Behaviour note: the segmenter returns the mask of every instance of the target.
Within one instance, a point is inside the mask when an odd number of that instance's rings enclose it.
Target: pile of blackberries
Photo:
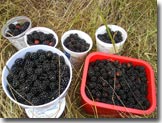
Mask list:
[[[50,34],[46,34],[40,31],[40,32],[35,31],[33,32],[32,33],[32,34],[27,35],[27,43],[30,45],[36,45],[41,44],[50,46],[54,46],[56,44],[56,40],[53,34],[49,33]]]
[[[7,37],[16,36],[22,33],[23,32],[29,27],[30,23],[28,22],[23,22],[25,23],[10,24],[8,27],[9,29],[6,34]]]
[[[28,105],[41,105],[49,102],[55,99],[64,91],[68,84],[70,77],[70,71],[69,67],[65,62],[63,56],[59,56],[59,55],[50,51],[39,50],[36,52],[27,52],[24,57],[25,58],[19,58],[15,60],[15,62],[9,71],[7,78],[9,84],[7,88],[13,98],[19,102]]]
[[[145,110],[149,108],[150,104],[147,98],[147,81],[145,69],[143,66],[135,66],[131,63],[120,63],[119,61],[103,60],[96,60],[95,62],[91,62],[89,68],[87,78],[87,82],[86,84],[88,88],[86,88],[86,95],[92,100],[99,102],[116,105],[129,107],[130,108]]]
[[[116,43],[118,43],[122,41],[123,40],[122,35],[120,31],[114,31],[116,32],[110,30],[112,29],[109,28],[111,35],[115,42]],[[106,33],[97,35],[98,38],[102,41],[106,43],[108,43],[112,44],[111,38],[110,37],[108,33],[107,35],[107,31]]]
[[[70,36],[65,39],[64,44],[69,50],[76,52],[83,52],[88,50],[90,45],[91,44],[88,44],[85,40],[80,38],[78,35],[79,34],[70,34]]]

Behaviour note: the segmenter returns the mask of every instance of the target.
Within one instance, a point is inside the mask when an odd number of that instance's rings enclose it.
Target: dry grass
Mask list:
[[[48,27],[54,30],[58,35],[60,40],[61,35],[66,31],[70,29],[77,29],[82,30],[88,33],[92,38],[94,42],[93,50],[91,51],[96,51],[95,40],[95,36],[94,38],[95,31],[102,23],[101,19],[97,13],[97,6],[99,6],[103,12],[104,16],[109,24],[116,24],[126,29],[128,33],[128,38],[121,55],[129,56],[142,59],[147,61],[151,64],[154,69],[156,78],[156,86],[157,84],[157,5],[156,0],[92,0],[40,0],[37,3],[36,0],[0,0],[0,29],[6,21],[12,17],[22,15],[28,16],[32,21],[33,26],[43,26]],[[82,110],[82,106],[80,103],[80,98],[79,89],[81,80],[82,72],[82,68],[79,72],[74,70],[74,75],[69,92],[67,96],[67,106],[63,118],[83,118],[92,117],[97,118],[100,116],[96,115],[92,116],[87,114]],[[1,95],[0,104],[0,117],[7,118],[14,118],[27,117],[23,109],[22,109],[12,102],[6,96],[0,84],[0,97]],[[16,49],[5,39],[0,34],[0,75],[1,77],[3,67],[8,59],[16,52]],[[157,110],[154,113],[148,116],[144,116],[147,118],[157,118]],[[130,115],[128,116],[122,116],[124,117],[143,118],[140,116]]]

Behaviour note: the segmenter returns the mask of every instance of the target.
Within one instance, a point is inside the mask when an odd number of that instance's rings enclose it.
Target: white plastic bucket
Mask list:
[[[56,42],[54,46],[52,47],[56,47],[58,43],[58,37],[56,33],[52,30],[48,28],[44,27],[35,27],[33,28],[32,28],[25,33],[24,39],[27,46],[31,46],[27,43],[27,35],[31,34],[35,31],[42,32],[46,34],[50,34],[49,33],[53,34],[53,35],[56,40]],[[43,44],[42,43],[42,45],[43,45]]]
[[[104,24],[103,26],[101,26],[97,29],[95,34],[97,49],[97,51],[106,53],[115,54],[115,50],[114,49],[113,44],[106,43],[102,41],[97,37],[99,34],[103,34],[106,33],[106,28]],[[127,38],[127,33],[122,27],[115,25],[108,25],[109,28],[113,31],[120,31],[122,35],[123,40],[121,42],[117,43],[115,43],[116,53],[119,53],[122,49],[125,42]]]
[[[25,53],[28,52],[35,52],[40,49],[47,51],[52,51],[53,53],[57,53],[58,55],[63,56],[67,65],[69,66],[70,70],[70,78],[68,84],[66,88],[59,97],[58,97],[54,100],[48,103],[41,105],[35,106],[31,106],[20,103],[13,99],[9,93],[6,87],[7,87],[7,80],[6,78],[9,73],[5,65],[4,69],[3,67],[2,78],[2,85],[3,89],[6,94],[12,101],[25,109],[29,117],[31,116],[31,112],[32,112],[32,116],[36,118],[57,118],[63,113],[60,113],[60,111],[63,112],[65,107],[65,97],[69,88],[70,84],[71,84],[72,76],[72,69],[71,64],[69,60],[64,54],[64,53],[57,49],[50,46],[41,45],[37,45],[35,46],[31,46],[23,49],[14,54],[7,62],[6,64],[8,67],[10,69],[14,63],[14,62],[17,58],[24,57]],[[49,116],[49,112],[51,113]]]
[[[19,50],[23,48],[27,47],[27,46],[24,40],[24,36],[26,32],[30,29],[32,25],[31,21],[28,17],[24,16],[16,16],[18,17],[11,18],[11,19],[7,21],[7,23],[3,26],[1,31],[3,36],[4,37],[9,40],[12,44],[14,46]],[[16,36],[10,37],[8,37],[5,35],[8,30],[9,30],[8,27],[9,25],[13,23],[13,24],[17,24],[18,22],[22,22],[23,21],[28,21],[30,23],[28,27],[25,31],[20,34]]]
[[[86,33],[82,31],[78,30],[70,30],[66,32],[62,35],[61,39],[61,43],[65,54],[70,60],[73,66],[73,67],[77,68],[80,67],[80,66],[83,62],[88,52],[92,49],[93,43],[91,37]],[[78,34],[79,37],[83,39],[89,44],[90,44],[89,49],[87,51],[81,52],[76,52],[72,51],[67,48],[66,47],[64,44],[65,39],[71,35],[69,34]]]

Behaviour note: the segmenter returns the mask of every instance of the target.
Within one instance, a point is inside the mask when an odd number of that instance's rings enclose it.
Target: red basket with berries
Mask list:
[[[128,114],[146,115],[150,114],[155,110],[156,106],[156,92],[155,83],[154,72],[151,66],[146,62],[142,60],[128,57],[109,54],[99,52],[95,52],[88,55],[85,61],[80,92],[81,94],[83,107],[86,112],[90,114],[106,115],[110,115],[115,117],[119,117],[121,113]]]

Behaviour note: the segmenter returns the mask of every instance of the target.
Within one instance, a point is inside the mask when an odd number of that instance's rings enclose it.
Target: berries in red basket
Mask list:
[[[145,68],[141,66],[135,66],[131,63],[121,63],[118,61],[107,60],[109,59],[105,60],[97,60],[90,63],[89,66],[86,86],[89,88],[85,90],[87,95],[88,91],[89,91],[94,98],[96,102],[97,101],[110,104],[123,106],[123,103],[126,107],[133,108],[144,110],[148,109],[150,105],[150,103],[147,98],[147,93],[148,95],[147,88],[147,78],[145,70]],[[141,106],[138,105],[139,101],[141,104]],[[91,99],[92,99],[88,94],[87,96]],[[122,100],[122,104],[121,104],[120,100]],[[112,99],[113,96],[114,102]]]

